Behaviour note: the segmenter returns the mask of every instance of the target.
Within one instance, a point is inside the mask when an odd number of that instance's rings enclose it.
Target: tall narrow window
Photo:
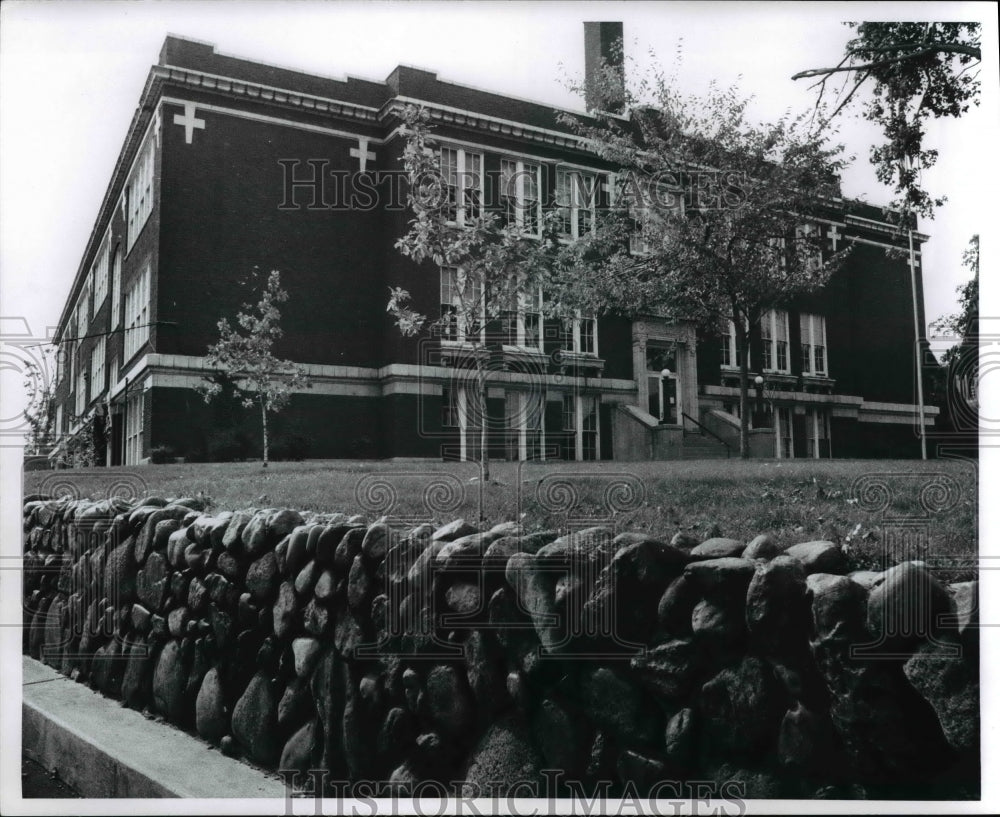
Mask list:
[[[806,313],[800,313],[800,326],[803,374],[821,376],[827,375],[825,317]]]
[[[103,303],[107,296],[108,286],[108,237],[106,236],[97,254],[92,271],[93,283],[93,313],[96,313]]]
[[[89,283],[82,288],[77,307],[77,337],[81,338],[86,335],[89,329],[90,301],[90,288]]]
[[[143,447],[144,413],[144,395],[142,391],[129,395],[126,411],[126,417],[125,464],[130,465],[139,464],[142,457]]]
[[[567,238],[576,238],[593,231],[596,207],[596,175],[566,168],[558,168],[556,179],[556,205],[558,209],[558,228],[561,235]]]
[[[541,169],[539,165],[511,159],[501,159],[500,194],[503,218],[507,224],[520,227],[526,234],[539,235],[541,228]]]
[[[128,249],[131,249],[148,218],[152,210],[156,139],[149,136],[139,153],[135,163],[127,186],[128,214],[127,235]]]
[[[460,302],[457,289],[457,270],[452,267],[442,267],[440,281],[440,323],[442,339],[452,341],[458,340],[458,307]]]
[[[86,368],[81,360],[79,363],[75,387],[75,413],[78,418],[83,415],[89,400]]]
[[[598,456],[598,401],[596,396],[580,396],[582,421],[581,434],[581,459],[587,461],[596,460]]]
[[[783,310],[768,310],[760,319],[763,354],[765,363],[763,368],[768,371],[789,372],[788,355],[788,313]]]
[[[595,317],[591,316],[582,316],[576,322],[578,335],[577,350],[580,354],[597,355],[597,321]]]
[[[148,262],[142,273],[132,281],[125,295],[125,352],[124,356],[126,361],[136,354],[149,337],[150,266]]]
[[[481,214],[483,194],[482,155],[459,149],[442,147],[440,153],[441,172],[445,186],[447,215],[449,220],[461,225],[478,218]]]
[[[116,329],[120,324],[121,316],[120,312],[121,298],[121,247],[116,246],[111,264],[111,294],[112,302],[110,320],[110,329]]]
[[[442,340],[454,341],[475,340],[483,341],[485,305],[482,296],[482,284],[477,278],[465,276],[462,270],[452,267],[441,267],[441,319],[440,323]]]
[[[458,400],[458,390],[450,387],[444,387],[442,390],[442,408],[441,423],[443,428],[459,427]]]
[[[102,394],[106,387],[106,374],[105,367],[106,345],[105,338],[101,336],[91,351],[90,380],[90,394],[91,398],[96,398]]]

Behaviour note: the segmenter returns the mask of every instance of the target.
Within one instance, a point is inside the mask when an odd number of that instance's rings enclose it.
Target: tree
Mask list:
[[[563,117],[600,157],[617,168],[617,204],[599,218],[596,231],[561,253],[552,276],[561,300],[593,311],[622,310],[632,315],[651,314],[678,321],[691,321],[715,334],[731,319],[740,356],[741,457],[749,457],[748,347],[757,361],[762,360],[760,321],[767,311],[821,287],[843,262],[849,250],[824,255],[825,238],[808,220],[823,210],[822,197],[837,195],[842,146],[829,146],[831,132],[809,127],[807,114],[785,116],[773,124],[755,125],[746,116],[750,99],[742,97],[735,86],[723,89],[713,83],[705,96],[689,96],[677,91],[677,82],[658,71],[642,79],[635,89],[622,90],[621,73],[608,67],[590,89],[612,111],[624,103],[628,117],[597,111],[589,121],[568,115]],[[629,247],[636,238],[646,247]]]
[[[452,168],[444,175],[425,111],[409,105],[402,113],[406,136],[403,159],[408,181],[407,202],[414,215],[405,234],[395,244],[401,254],[447,278],[451,302],[439,318],[431,318],[412,308],[409,291],[401,287],[391,287],[387,310],[404,336],[415,336],[424,332],[454,343],[455,366],[472,370],[474,404],[467,413],[480,425],[479,455],[483,482],[490,480],[488,439],[489,423],[486,400],[490,361],[490,336],[505,313],[517,312],[520,294],[535,291],[544,284],[549,234],[547,227],[530,238],[516,212],[502,214],[488,210],[480,200],[477,174],[483,171]]]
[[[287,301],[289,295],[281,288],[279,271],[272,270],[262,290],[259,302],[253,306],[245,303],[237,318],[238,328],[233,328],[225,317],[218,322],[219,341],[209,348],[207,358],[210,365],[222,370],[236,385],[236,392],[245,407],[259,406],[261,419],[263,467],[267,467],[269,460],[269,414],[279,412],[288,402],[293,391],[310,385],[303,369],[292,361],[279,359],[273,352],[274,344],[282,337],[279,304]],[[208,380],[198,388],[208,402],[223,393],[223,387],[217,378]],[[253,279],[258,276],[255,268]]]
[[[817,105],[822,101],[828,81],[838,74],[845,73],[845,82],[838,94],[839,101],[828,121],[845,108],[862,86],[870,86],[870,95],[862,110],[863,117],[882,126],[885,142],[871,149],[871,160],[879,180],[894,189],[896,198],[892,206],[902,214],[914,213],[930,217],[946,198],[934,198],[921,187],[921,172],[935,164],[938,152],[924,147],[925,125],[930,118],[959,117],[967,112],[970,104],[979,105],[979,73],[969,74],[981,61],[980,28],[979,23],[909,22],[848,22],[856,35],[847,43],[844,56],[836,66],[798,72],[792,79],[820,77]]]
[[[53,442],[55,427],[55,407],[54,396],[55,388],[53,359],[59,353],[56,346],[46,346],[42,348],[40,361],[27,361],[24,372],[24,387],[28,395],[28,404],[23,411],[27,429],[25,439],[27,454],[40,454],[47,453]]]
[[[977,338],[979,319],[979,234],[971,236],[968,248],[963,252],[962,263],[972,274],[972,279],[956,288],[959,298],[960,312],[943,316],[931,324],[931,329],[937,334],[959,338],[960,343],[946,351],[942,357],[942,362],[948,364],[958,359],[964,347],[977,345]]]

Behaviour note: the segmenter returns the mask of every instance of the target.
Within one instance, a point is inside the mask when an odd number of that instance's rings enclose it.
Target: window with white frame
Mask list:
[[[62,403],[56,406],[55,417],[55,423],[54,430],[57,437],[64,433],[64,409]]]
[[[556,205],[558,212],[558,231],[564,238],[577,238],[593,231],[596,211],[596,175],[574,169],[560,167],[556,172]]]
[[[544,397],[541,391],[523,392],[508,390],[505,395],[505,453],[508,461],[521,461],[544,459],[543,433]]]
[[[458,389],[450,387],[443,387],[442,392],[442,405],[441,424],[443,428],[447,428],[458,427],[460,424],[459,420]]]
[[[447,216],[449,220],[461,225],[478,218],[481,214],[483,191],[482,155],[478,153],[468,152],[463,149],[442,147],[440,151],[440,163],[442,176],[445,187]]]
[[[89,327],[90,303],[90,290],[89,283],[82,289],[77,306],[77,332],[76,337],[81,338],[87,334]]]
[[[140,151],[133,167],[131,176],[127,185],[128,216],[127,231],[127,249],[131,249],[148,218],[152,210],[154,170],[155,164],[155,138],[149,137]]]
[[[148,262],[142,273],[133,280],[125,294],[125,325],[124,354],[125,360],[130,359],[139,350],[149,337],[150,266]]]
[[[580,447],[579,458],[586,461],[598,460],[598,397],[590,395],[586,395],[579,398],[580,403],[581,426],[579,443]]]
[[[809,375],[824,376],[828,373],[827,365],[825,317],[819,315],[804,313],[800,313],[800,327],[802,366],[803,374]]]
[[[562,418],[563,422],[562,425],[563,431],[576,432],[576,395],[572,394],[563,394]]]
[[[542,222],[541,213],[541,166],[513,159],[501,159],[500,200],[502,217],[508,225],[514,225],[531,235],[540,235]]]
[[[765,371],[790,372],[788,350],[789,334],[788,313],[783,310],[768,310],[761,318],[761,331]]]
[[[541,288],[537,288],[533,293],[521,293],[518,297],[518,309],[506,310],[501,313],[503,344],[541,350],[543,346],[543,294]]]
[[[144,395],[141,390],[129,395],[126,410],[125,445],[125,465],[138,465],[142,457],[142,449],[144,418]]]
[[[108,241],[106,237],[99,250],[92,270],[93,284],[93,312],[95,315],[107,296],[108,286]]]
[[[830,442],[829,411],[822,409],[812,408],[807,411],[805,420],[807,441],[808,441],[808,457],[813,458],[827,458],[831,457]]]
[[[109,388],[117,384],[119,368],[120,368],[118,354],[111,361],[110,365],[108,368]]]
[[[484,326],[484,304],[482,294],[482,285],[478,278],[465,276],[461,269],[453,267],[442,267],[440,279],[440,330],[442,340],[450,341],[483,340]]]
[[[86,368],[80,360],[77,374],[75,388],[75,413],[78,418],[83,415],[89,400]]]
[[[102,394],[106,387],[106,372],[105,368],[106,348],[105,338],[101,337],[91,351],[90,380],[90,394],[93,399]]]
[[[111,265],[111,293],[112,301],[110,321],[110,328],[114,329],[119,326],[121,318],[120,310],[121,298],[121,248],[119,246],[115,248]]]
[[[60,384],[63,380],[66,374],[66,360],[67,354],[62,343],[56,346],[55,360],[56,358],[56,376],[55,381],[56,385]]]
[[[597,316],[583,314],[577,309],[576,317],[572,319],[568,334],[571,333],[572,351],[578,354],[591,355],[598,355],[597,326]]]
[[[742,365],[743,349],[738,347],[735,329],[735,323],[731,320],[725,320],[722,324],[722,335],[721,339],[722,355],[722,366],[730,368],[737,368]]]

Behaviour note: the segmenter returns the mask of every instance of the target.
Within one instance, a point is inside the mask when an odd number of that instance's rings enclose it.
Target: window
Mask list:
[[[139,391],[130,395],[128,399],[126,412],[125,445],[125,464],[130,465],[139,464],[142,457],[142,453],[144,414],[144,394]]]
[[[722,367],[739,368],[742,364],[742,356],[743,350],[737,347],[737,341],[734,322],[730,320],[723,321],[722,332]]]
[[[449,387],[442,388],[442,408],[441,423],[443,428],[459,427],[458,401],[458,394],[457,390]]]
[[[59,344],[56,348],[56,376],[55,381],[56,385],[60,384],[63,380],[66,374],[66,360],[67,354],[62,344]]]
[[[101,337],[91,351],[91,361],[90,370],[91,374],[90,383],[90,389],[91,397],[95,398],[102,394],[106,386],[106,374],[105,367],[106,347],[105,338]]]
[[[440,282],[440,327],[442,340],[451,341],[465,341],[469,335],[482,341],[484,328],[484,307],[481,282],[474,278],[467,278],[459,269],[452,267],[442,267]]]
[[[128,213],[127,236],[128,251],[132,248],[152,210],[153,184],[155,157],[154,148],[156,143],[154,138],[149,138],[139,153],[127,186]]]
[[[596,195],[596,175],[566,168],[558,168],[556,178],[556,205],[558,209],[558,229],[561,235],[567,238],[576,238],[594,230]]]
[[[597,318],[591,315],[584,316],[577,310],[577,317],[572,320],[570,330],[572,334],[572,351],[579,354],[592,355],[598,355],[597,330]],[[567,341],[571,340],[567,332]]]
[[[75,389],[75,413],[77,417],[81,417],[85,412],[89,399],[87,384],[87,374],[84,367],[81,362],[78,368]]]
[[[539,235],[541,230],[541,166],[512,159],[501,159],[500,200],[502,216],[507,224],[519,226],[528,234]]]
[[[111,266],[112,270],[111,283],[112,307],[110,318],[110,328],[114,329],[118,327],[121,319],[120,311],[121,295],[121,250],[119,245],[115,250]]]
[[[148,262],[143,271],[130,285],[125,295],[125,326],[124,355],[126,361],[136,354],[149,337],[149,291],[150,269]]]
[[[803,374],[822,376],[827,375],[825,320],[823,316],[801,313],[800,320],[802,367]]]
[[[93,314],[97,312],[107,296],[108,286],[108,240],[106,236],[95,260],[92,272],[93,282]]]
[[[580,459],[589,461],[598,459],[598,402],[596,396],[580,396],[582,421],[581,436],[580,444],[581,452]]]
[[[76,337],[81,338],[87,334],[89,327],[90,301],[90,291],[88,283],[81,292],[77,307],[77,332]]]
[[[543,337],[543,319],[542,314],[543,294],[541,289],[537,288],[533,294],[520,293],[518,297],[518,310],[505,310],[500,314],[503,343],[510,346],[517,346],[541,350]]]
[[[788,313],[783,310],[770,310],[761,317],[761,329],[763,353],[765,363],[764,367],[766,371],[789,372],[788,351]]]
[[[776,442],[777,446],[776,456],[780,459],[789,459],[794,457],[793,428],[792,408],[785,406],[778,406],[776,412],[777,434],[777,438]]]
[[[563,425],[563,431],[576,432],[576,412],[575,410],[576,396],[572,394],[565,394],[563,397],[563,407],[562,411]]]
[[[446,208],[449,220],[461,225],[480,217],[483,196],[482,155],[477,153],[469,153],[462,149],[441,148],[440,156],[442,177],[446,186]]]
[[[110,365],[108,368],[109,386],[112,386],[117,383],[119,375],[119,359],[117,355],[112,360]]]
[[[812,458],[827,458],[831,457],[830,444],[829,412],[824,409],[808,409],[806,416],[806,431],[808,443],[808,456]]]
[[[54,430],[57,437],[61,435],[65,431],[64,424],[64,409],[62,403],[56,407],[55,416],[55,423]]]

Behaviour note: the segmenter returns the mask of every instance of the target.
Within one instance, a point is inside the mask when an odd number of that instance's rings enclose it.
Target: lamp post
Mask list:
[[[673,374],[669,368],[663,368],[660,373],[660,392],[661,396],[660,405],[660,419],[661,423],[666,423],[669,419],[669,406],[668,402],[669,398],[668,391],[666,387],[667,381],[671,378]]]
[[[764,383],[764,379],[761,375],[757,375],[754,379],[756,394],[756,410],[753,424],[751,425],[755,428],[762,426],[763,409],[762,390]]]

